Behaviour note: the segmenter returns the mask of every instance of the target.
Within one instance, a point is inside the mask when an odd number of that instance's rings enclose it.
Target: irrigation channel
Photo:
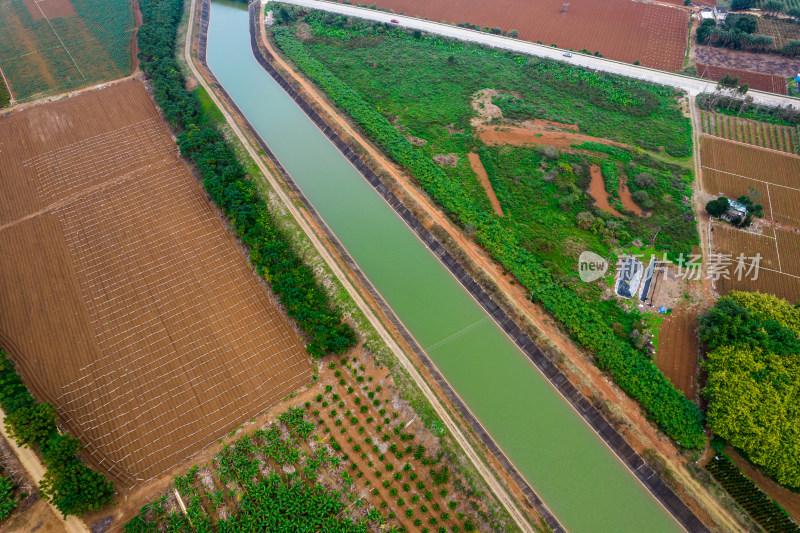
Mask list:
[[[426,353],[526,479],[569,531],[661,532],[682,530],[679,525],[640,483],[493,320],[486,320],[461,335],[455,335],[486,317],[485,312],[417,236],[254,58],[251,48],[246,4],[221,0],[212,1],[205,58],[213,74],[358,265],[422,347],[434,347]]]

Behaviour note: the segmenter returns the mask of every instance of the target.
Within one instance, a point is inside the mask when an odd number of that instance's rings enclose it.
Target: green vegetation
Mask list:
[[[324,287],[316,280],[313,270],[305,263],[278,226],[266,204],[229,145],[214,125],[215,116],[204,116],[203,107],[209,108],[206,95],[187,92],[184,78],[174,57],[176,29],[184,7],[182,0],[142,0],[140,4],[144,22],[138,34],[142,68],[152,83],[154,97],[172,126],[179,131],[178,141],[182,154],[192,160],[203,179],[203,185],[207,193],[227,216],[238,236],[250,251],[250,259],[259,274],[268,281],[288,314],[307,335],[307,351],[316,358],[328,352],[343,353],[356,342],[355,332],[342,319],[341,311],[331,303]]]
[[[340,516],[346,509],[347,489],[342,493],[325,488],[316,478],[327,469],[338,467],[343,461],[326,446],[317,447],[315,452],[304,452],[300,444],[305,445],[310,433],[300,428],[314,429],[314,424],[303,420],[303,410],[299,409],[299,425],[286,424],[286,414],[280,418],[291,433],[284,439],[280,424],[274,424],[225,446],[214,458],[215,472],[221,487],[235,487],[235,490],[219,490],[209,476],[205,484],[196,465],[185,475],[174,479],[174,484],[187,509],[186,516],[177,508],[170,513],[164,508],[169,493],[143,507],[138,515],[124,526],[125,533],[157,531],[164,526],[168,531],[205,532],[218,531],[227,533],[261,531],[322,531],[336,533],[367,533],[369,523],[383,524],[384,518],[375,508],[368,511],[362,523]],[[271,464],[286,468],[266,472],[261,469]],[[218,509],[224,509],[225,518],[214,520]],[[287,418],[298,418],[294,413]]]
[[[49,18],[32,16],[26,3],[34,10],[38,9],[35,3],[29,3],[22,0],[10,0],[0,4],[0,65],[17,99],[22,101],[55,92],[62,92],[127,75],[131,70],[131,38],[134,18],[130,0],[71,0],[69,4],[75,9],[76,15]]]
[[[780,506],[759,489],[753,481],[746,477],[730,459],[720,449],[705,467],[742,508],[769,533],[792,533],[800,531],[800,528]]]
[[[17,486],[10,477],[5,477],[0,475],[0,523],[7,519],[18,505],[20,499],[16,494]]]
[[[6,84],[4,80],[0,79],[0,109],[4,108],[9,104],[11,99],[11,95]]]
[[[551,62],[427,36],[408,34],[397,28],[313,12],[305,17],[313,36],[304,43],[297,39],[289,27],[274,28],[274,39],[287,56],[357,122],[362,129],[415,178],[451,218],[514,274],[584,347],[596,355],[598,367],[608,371],[625,391],[638,400],[665,432],[687,447],[701,447],[704,441],[701,412],[668,382],[645,353],[633,346],[628,334],[642,324],[636,312],[626,313],[612,300],[598,300],[605,286],[576,284],[574,279],[556,280],[561,272],[574,273],[576,256],[587,247],[605,254],[634,236],[655,235],[658,225],[669,222],[658,234],[656,247],[674,254],[689,250],[697,240],[695,222],[688,220],[681,200],[690,194],[691,175],[683,168],[660,161],[639,150],[604,149],[591,156],[528,148],[491,148],[483,145],[470,124],[472,94],[486,86],[521,95],[516,101],[500,96],[494,102],[502,108],[510,103],[519,107],[514,113],[576,124],[627,143],[664,148],[674,156],[691,154],[690,127],[670,89],[597,74]],[[632,192],[642,190],[639,200],[658,214],[646,219],[630,216],[620,220],[598,211],[578,221],[578,215],[592,210],[586,193],[589,164],[614,157],[628,177]],[[467,162],[467,153],[477,149],[508,217],[495,216],[484,190]],[[433,162],[434,154],[457,153],[460,159],[455,168],[442,168]],[[634,184],[636,175],[646,172],[657,177],[658,189],[647,190]],[[404,133],[428,140],[424,147],[413,146]],[[555,230],[574,236],[571,242],[554,239]],[[536,116],[524,104],[529,99],[537,102]],[[650,141],[636,141],[647,130]]]
[[[81,462],[78,456],[81,446],[78,440],[59,432],[56,424],[55,409],[49,404],[41,404],[34,399],[4,353],[0,350],[0,406],[6,414],[5,424],[9,433],[19,444],[38,448],[42,455],[44,464],[47,470],[40,484],[40,491],[64,516],[71,515],[79,516],[107,505],[114,496],[113,483]],[[0,511],[9,504],[0,498]]]
[[[708,425],[718,435],[743,452],[748,459],[780,483],[795,490],[800,487],[800,401],[800,309],[786,301],[770,295],[735,291],[720,299],[700,321],[700,336],[707,348],[707,361],[703,364],[709,375],[703,393],[708,400]]]

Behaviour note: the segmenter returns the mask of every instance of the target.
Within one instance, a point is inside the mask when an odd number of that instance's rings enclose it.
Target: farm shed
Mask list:
[[[733,200],[729,200],[729,206],[727,211],[725,214],[733,218],[744,218],[747,214],[747,207],[743,204],[737,201]]]
[[[637,293],[642,279],[643,267],[642,262],[633,257],[626,257],[621,259],[617,271],[617,279],[615,285],[615,291],[618,296],[625,298],[630,298]]]
[[[726,20],[728,13],[727,9],[724,7],[718,6],[713,7],[714,16],[718,22],[723,22]]]
[[[713,11],[712,10],[708,8],[704,8],[699,11],[698,14],[699,19],[701,22],[705,20],[715,20],[715,16]]]

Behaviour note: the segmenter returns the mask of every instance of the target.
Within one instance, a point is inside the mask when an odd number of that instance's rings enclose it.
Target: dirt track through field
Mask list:
[[[503,210],[491,183],[491,182],[478,154],[474,152],[468,154],[469,160],[472,170],[477,174],[484,189],[491,203],[494,212],[500,216],[504,216]]]
[[[312,369],[300,338],[260,284],[178,154],[174,141],[141,83],[132,81],[0,118],[0,167],[7,169],[0,178],[0,187],[13,193],[0,199],[0,343],[8,350],[36,397],[55,403],[66,428],[86,446],[88,460],[126,486],[150,479],[174,466],[309,381]]]

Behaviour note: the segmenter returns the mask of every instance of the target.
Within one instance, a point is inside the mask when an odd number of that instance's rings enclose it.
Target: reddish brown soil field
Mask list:
[[[604,139],[573,132],[577,126],[563,124],[565,125],[558,125],[568,130],[556,130],[551,127],[536,125],[542,129],[532,129],[528,127],[505,125],[498,126],[492,125],[480,125],[479,130],[479,138],[488,145],[493,146],[511,145],[515,146],[546,145],[562,148],[568,148],[575,144],[580,144],[586,142],[593,142],[626,148],[630,146]]]
[[[0,118],[0,186],[5,192],[0,201],[0,344],[10,352],[26,382],[38,398],[53,402],[65,427],[87,447],[86,459],[126,486],[146,481],[171,468],[309,381],[312,368],[298,335],[259,282],[177,152],[174,141],[141,82],[132,81]]]
[[[800,189],[800,156],[777,152],[714,137],[702,136],[701,141],[701,154],[702,166],[736,176],[743,176],[783,188]]]
[[[54,18],[70,16],[77,14],[69,0],[22,0],[34,20],[45,17],[50,18]]]
[[[787,95],[787,81],[785,77],[761,72],[757,72],[740,69],[713,66],[697,63],[696,66],[698,74],[703,78],[718,81],[727,75],[739,78],[739,84],[747,84],[750,88],[783,95]]]
[[[800,59],[795,59],[773,54],[763,54],[733,50],[709,46],[697,45],[692,43],[692,56],[696,62],[706,65],[779,75],[784,77],[793,76],[800,70]]]
[[[773,231],[767,227],[761,235],[740,230],[726,224],[714,224],[712,226],[711,239],[715,253],[729,254],[736,259],[741,252],[747,257],[755,256],[758,252],[761,256],[761,266],[780,272],[780,262],[778,258],[778,249]]]
[[[492,205],[494,212],[500,216],[504,216],[503,210],[494,190],[487,173],[477,153],[472,152],[467,155],[472,169],[478,176],[481,183]]]
[[[561,15],[562,0],[497,0],[490,2],[478,0],[380,0],[377,6],[408,15],[457,24],[467,22],[489,28],[498,27],[505,31],[518,30],[520,39],[577,50],[586,49],[593,53],[598,50],[603,56],[631,63],[638,60],[644,66],[675,71],[682,67],[688,35],[689,11],[680,8],[627,0],[608,0],[601,2],[593,0],[571,0],[567,15]]]
[[[656,365],[670,380],[673,384],[685,394],[688,399],[695,400],[697,393],[697,380],[698,350],[696,329],[697,325],[697,311],[681,309],[675,312],[664,320],[659,339],[659,348],[656,358]]]

